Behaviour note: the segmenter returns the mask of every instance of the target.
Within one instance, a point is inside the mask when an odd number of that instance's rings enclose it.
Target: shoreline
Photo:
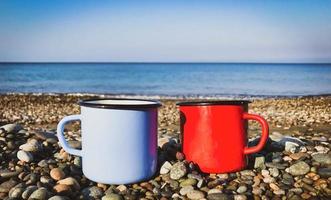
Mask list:
[[[7,92],[5,93],[0,93],[0,96],[14,95],[23,96],[27,95],[36,96],[64,96],[85,97],[118,98],[140,98],[145,99],[168,100],[190,100],[199,99],[204,100],[202,99],[211,100],[223,100],[227,99],[238,100],[257,100],[280,99],[287,99],[308,98],[318,98],[320,97],[331,98],[331,93],[322,94],[292,95],[244,95],[246,94],[238,95],[229,95],[225,94],[205,95],[167,95],[159,94],[161,95],[147,94],[124,94],[102,93],[93,93],[75,92],[71,93],[49,92]]]

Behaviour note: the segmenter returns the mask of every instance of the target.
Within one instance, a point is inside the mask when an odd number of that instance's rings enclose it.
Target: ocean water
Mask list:
[[[50,64],[44,63],[22,63],[18,64],[0,64],[0,93],[93,93],[121,95],[149,95],[172,96],[297,96],[310,95],[331,94],[331,64],[240,64],[176,63],[169,64],[151,63],[120,63],[100,64],[88,63],[84,64],[80,63],[67,64],[63,63]]]

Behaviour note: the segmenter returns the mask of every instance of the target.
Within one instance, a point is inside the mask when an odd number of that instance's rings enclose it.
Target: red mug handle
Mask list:
[[[253,120],[257,121],[261,124],[262,128],[262,135],[259,142],[257,146],[251,147],[245,147],[244,152],[244,154],[250,154],[258,152],[263,148],[267,141],[269,133],[269,127],[267,121],[263,118],[261,116],[247,113],[244,113],[243,116],[244,119],[249,120]]]

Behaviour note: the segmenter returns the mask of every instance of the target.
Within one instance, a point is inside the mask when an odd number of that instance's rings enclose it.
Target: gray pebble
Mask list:
[[[31,194],[36,190],[39,188],[36,186],[28,186],[22,194],[22,198],[24,199],[28,199]]]
[[[210,200],[232,200],[234,199],[233,196],[221,193],[211,193],[213,194],[208,194],[207,199]]]
[[[310,166],[306,163],[303,161],[299,161],[301,162],[298,162],[294,164],[289,167],[289,173],[294,176],[298,176],[307,174],[310,170]]]
[[[313,160],[323,165],[331,165],[331,154],[321,153],[317,153],[319,154],[316,154],[312,156]]]
[[[186,169],[185,163],[181,162],[176,162],[178,163],[174,164],[170,171],[170,178],[174,180],[178,180],[184,176],[185,176],[187,172],[187,167]]]
[[[11,179],[12,180],[9,180],[0,184],[0,193],[7,193],[11,190],[10,189],[14,187],[17,183],[16,181]]]
[[[246,192],[247,190],[247,188],[244,184],[243,186],[239,186],[237,190],[238,193],[241,194]]]
[[[8,124],[1,126],[0,129],[4,129],[7,133],[15,133],[21,130],[22,128],[22,126],[18,124]]]
[[[265,169],[265,157],[261,156],[260,157],[256,157],[255,160],[254,164],[254,168]]]
[[[48,199],[49,200],[68,200],[68,198],[67,197],[59,196],[54,196]]]
[[[331,176],[331,168],[321,168],[318,170],[318,174],[323,178],[330,178]]]
[[[195,189],[191,186],[186,186],[182,188],[181,188],[179,192],[180,194],[184,196],[191,191],[192,191]]]
[[[16,187],[12,188],[9,192],[9,195],[7,195],[11,198],[20,198],[23,192],[24,192],[24,188],[22,187]]]
[[[186,179],[180,183],[181,188],[182,187],[192,185],[190,186],[195,186],[197,184],[197,180],[192,178],[187,178],[189,179]]]
[[[22,161],[27,162],[32,162],[33,160],[33,155],[31,153],[21,150],[17,152],[17,158]]]
[[[160,174],[165,174],[169,173],[170,169],[171,171],[172,166],[170,162],[166,161],[167,162],[164,162],[160,169]]]
[[[5,179],[17,176],[20,172],[21,171],[14,171],[4,170],[0,170],[0,177],[4,178]]]
[[[90,187],[89,187],[82,190],[82,193],[85,199],[87,199],[96,198],[94,199],[101,198],[103,196],[103,192],[102,192],[101,188],[94,186]]]
[[[187,193],[187,197],[190,199],[201,199],[205,197],[205,194],[202,192],[197,190],[193,190]]]
[[[102,200],[124,200],[124,199],[121,195],[117,194],[108,194],[104,196],[103,195]]]
[[[46,188],[40,187],[42,188],[40,188],[36,190],[30,195],[29,200],[31,199],[32,200],[45,200],[47,197],[47,193],[48,193]]]

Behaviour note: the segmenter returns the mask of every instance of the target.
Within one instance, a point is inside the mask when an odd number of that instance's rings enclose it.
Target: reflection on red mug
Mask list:
[[[192,161],[198,165],[202,172],[209,173],[225,173],[239,171],[246,167],[246,155],[258,152],[263,148],[268,138],[269,129],[266,120],[257,115],[247,113],[249,101],[206,101],[204,102],[186,102],[178,103],[181,114],[181,128],[183,153],[188,161]],[[256,120],[262,125],[262,135],[260,141],[257,146],[251,147],[247,147],[247,120]]]

